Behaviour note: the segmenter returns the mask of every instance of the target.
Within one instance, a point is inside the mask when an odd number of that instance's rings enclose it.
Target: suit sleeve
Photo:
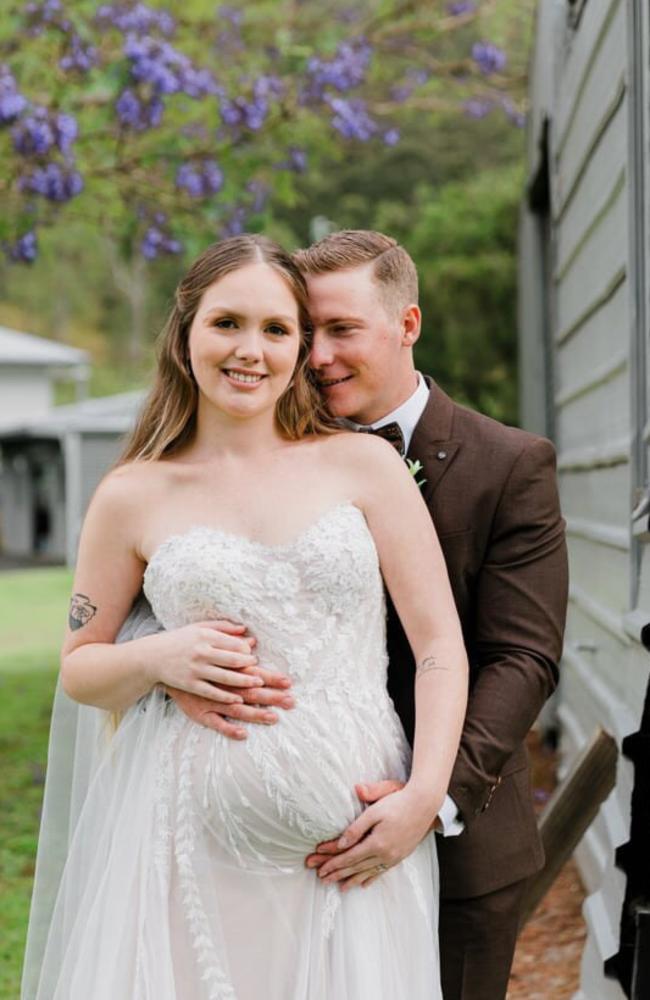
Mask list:
[[[507,761],[523,740],[549,695],[556,688],[567,605],[568,573],[564,523],[560,513],[553,445],[542,438],[535,438],[524,447],[513,463],[497,507],[477,589],[474,662],[476,671],[470,695],[465,726],[449,789],[467,826],[488,807]]]

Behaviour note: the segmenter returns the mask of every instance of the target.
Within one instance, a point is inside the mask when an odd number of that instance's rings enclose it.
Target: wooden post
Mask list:
[[[616,742],[610,734],[598,728],[592,738],[575,763],[570,773],[558,787],[549,801],[539,821],[539,827],[546,856],[545,867],[529,880],[523,909],[522,926],[528,920],[552,884],[597,814],[600,807],[615,785],[618,751]]]

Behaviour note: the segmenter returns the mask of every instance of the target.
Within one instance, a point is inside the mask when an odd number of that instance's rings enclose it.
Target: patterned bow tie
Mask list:
[[[382,437],[395,447],[398,452],[403,456],[405,452],[405,441],[403,433],[400,426],[397,422],[392,422],[377,428],[360,428],[362,433],[368,433]]]

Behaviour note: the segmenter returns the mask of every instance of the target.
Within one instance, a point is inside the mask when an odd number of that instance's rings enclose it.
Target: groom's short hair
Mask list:
[[[342,270],[373,263],[372,275],[380,289],[387,307],[399,309],[418,302],[418,279],[416,267],[410,255],[394,238],[378,232],[366,230],[342,230],[328,235],[306,248],[294,252],[293,258],[301,272],[306,275],[314,275]]]

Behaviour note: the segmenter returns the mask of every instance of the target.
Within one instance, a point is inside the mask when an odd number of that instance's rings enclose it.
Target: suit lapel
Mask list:
[[[415,429],[408,450],[407,457],[412,460],[421,462],[424,471],[416,478],[426,480],[422,488],[423,499],[429,504],[437,487],[456,457],[463,444],[452,436],[454,403],[430,378],[425,376],[430,392],[429,400]]]

